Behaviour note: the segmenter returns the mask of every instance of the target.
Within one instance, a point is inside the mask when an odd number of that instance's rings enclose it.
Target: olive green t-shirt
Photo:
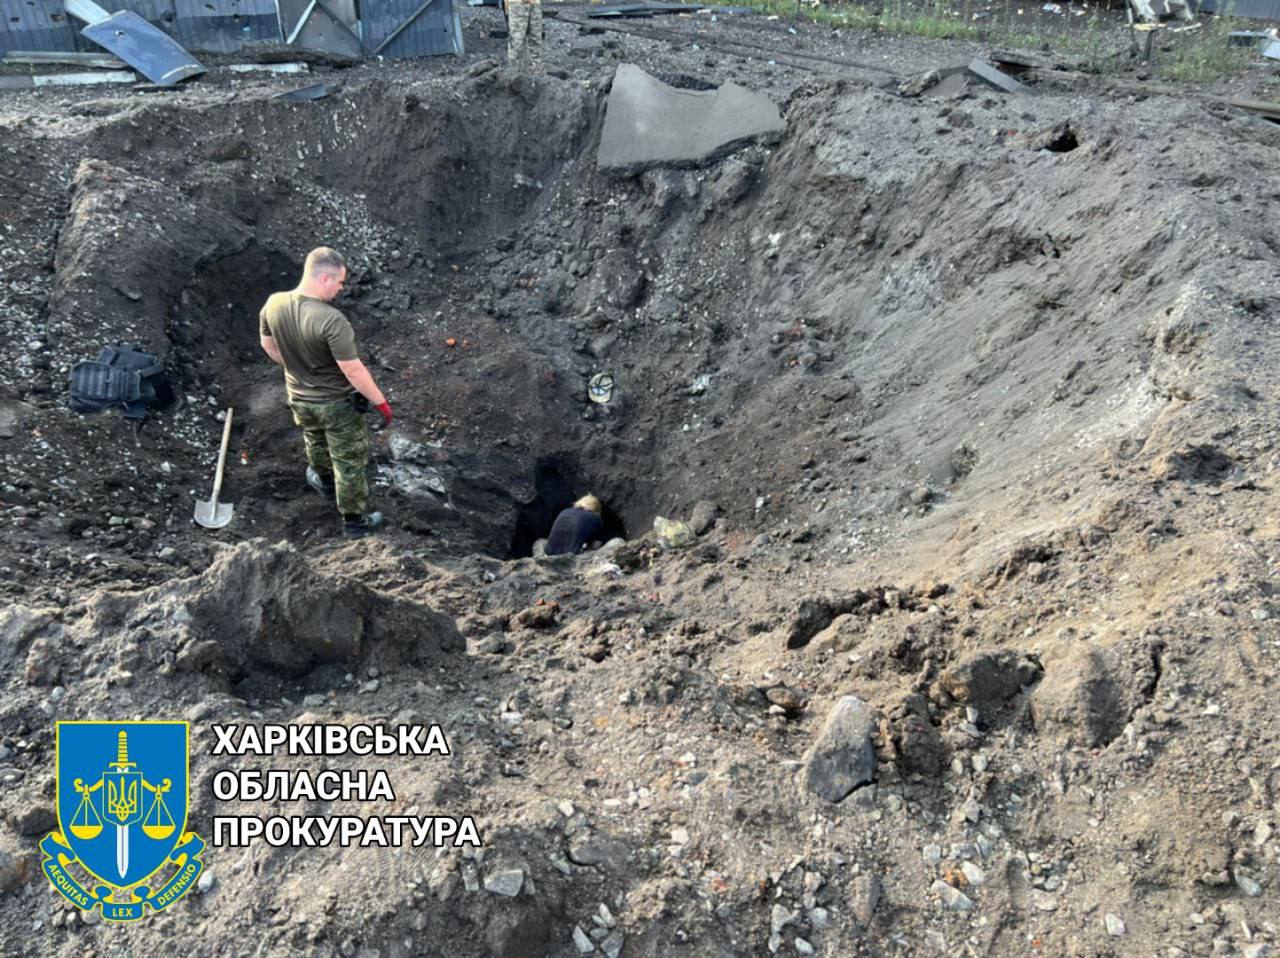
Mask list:
[[[354,390],[336,362],[358,359],[353,328],[340,311],[321,300],[292,291],[271,294],[260,313],[260,334],[274,339],[283,360],[288,399],[309,402],[329,402],[343,398]]]

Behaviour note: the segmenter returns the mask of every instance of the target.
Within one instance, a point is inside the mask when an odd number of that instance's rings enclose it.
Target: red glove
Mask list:
[[[393,417],[393,413],[389,403],[385,401],[375,407],[379,413],[384,417],[384,426],[388,426],[392,423]]]

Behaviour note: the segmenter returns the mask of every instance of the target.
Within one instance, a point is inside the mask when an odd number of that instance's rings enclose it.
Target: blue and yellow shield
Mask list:
[[[204,842],[185,830],[189,795],[189,727],[185,722],[57,722],[57,812],[60,829],[42,841],[45,871],[57,890],[82,908],[90,909],[101,903],[105,919],[130,920],[142,917],[144,903],[159,911],[186,893],[201,871]],[[90,881],[82,885],[76,870],[87,872]]]

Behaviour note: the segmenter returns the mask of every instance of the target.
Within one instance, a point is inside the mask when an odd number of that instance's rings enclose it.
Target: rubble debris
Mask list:
[[[231,64],[218,68],[226,71],[236,73],[268,72],[274,74],[294,74],[311,72],[308,63],[294,61],[292,62],[268,63],[241,63]]]
[[[969,74],[996,88],[1009,93],[1022,94],[1031,94],[1032,90],[985,61],[975,58],[966,68]]]
[[[857,788],[872,781],[875,773],[875,756],[871,739],[877,728],[877,722],[872,708],[856,696],[849,695],[841,698],[832,709],[804,763],[803,782],[807,790],[834,804],[842,801]]]
[[[1230,99],[1225,101],[1229,105],[1264,118],[1274,123],[1280,124],[1280,102],[1273,102]]]
[[[294,101],[310,101],[324,98],[335,92],[336,88],[330,84],[321,82],[281,93],[275,95],[275,99]]]
[[[1042,668],[1035,659],[1018,651],[1003,649],[976,652],[945,671],[937,681],[937,688],[955,702],[974,707],[982,714],[989,714],[1000,709],[1025,687],[1035,684],[1042,675]]]
[[[3,63],[39,65],[66,65],[104,69],[118,70],[125,69],[128,65],[118,58],[95,52],[33,51],[9,51],[0,59]]]
[[[1105,746],[1119,735],[1135,709],[1147,702],[1158,680],[1155,652],[1145,641],[1132,641],[1103,646],[1072,646],[1056,658],[1046,661],[1044,676],[1031,695],[1031,713],[1039,733],[1086,748]]]
[[[661,540],[667,543],[669,548],[680,548],[691,544],[697,536],[688,522],[668,519],[658,515],[653,522],[654,533]]]
[[[1280,21],[1280,0],[1203,0],[1198,6],[1199,13],[1218,13],[1244,19]]]
[[[751,142],[775,142],[787,128],[775,105],[769,99],[730,82],[713,91],[679,89],[663,83],[633,64],[622,64],[617,68],[609,96],[597,159],[598,169],[620,173],[635,173],[658,166],[697,166],[711,162]]]
[[[1228,35],[1228,42],[1231,46],[1254,47],[1260,50],[1280,38],[1280,31],[1274,29],[1266,31],[1248,30],[1231,31]]]
[[[643,0],[643,2],[624,4],[616,4],[591,8],[587,13],[588,18],[644,18],[656,15],[676,14],[698,12],[707,8],[703,5],[682,3],[665,3],[652,0]]]
[[[1195,14],[1186,0],[1129,0],[1129,5],[1134,16],[1144,23],[1156,24],[1167,18],[1176,17],[1186,20],[1194,20]]]
[[[0,77],[0,89],[14,89],[37,88],[51,86],[65,86],[119,84],[135,83],[139,77],[131,71],[112,70],[100,72],[83,72],[19,76],[8,76]]]

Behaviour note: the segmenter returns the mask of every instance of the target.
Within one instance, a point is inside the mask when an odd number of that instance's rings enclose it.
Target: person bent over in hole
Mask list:
[[[389,426],[393,417],[391,407],[358,355],[353,329],[343,314],[329,303],[341,292],[347,275],[344,258],[332,248],[320,247],[308,253],[300,283],[295,289],[270,295],[260,314],[260,342],[265,353],[284,369],[288,404],[296,424],[302,429],[308,466],[305,473],[306,484],[335,502],[343,518],[343,534],[361,537],[382,527],[382,513],[371,510],[367,471],[371,446],[363,413],[368,404],[378,409]]]
[[[583,551],[593,542],[598,542],[603,528],[602,503],[595,495],[587,494],[574,503],[572,507],[562,510],[554,521],[545,546],[545,554],[549,556],[578,554]]]

